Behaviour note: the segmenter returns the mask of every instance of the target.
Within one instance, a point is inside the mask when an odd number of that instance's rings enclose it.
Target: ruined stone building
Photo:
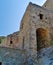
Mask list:
[[[24,65],[25,61],[26,61],[26,57],[29,56],[31,57],[34,56],[35,53],[37,53],[37,51],[41,50],[43,48],[49,47],[51,45],[50,42],[53,41],[53,0],[47,0],[42,7],[38,5],[34,4],[30,2],[29,5],[28,5],[23,17],[21,21],[20,30],[19,32],[16,32],[7,36],[0,45],[0,65]]]

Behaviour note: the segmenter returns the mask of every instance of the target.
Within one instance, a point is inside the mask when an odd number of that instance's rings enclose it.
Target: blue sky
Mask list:
[[[5,36],[19,30],[21,20],[24,13],[29,2],[32,2],[41,6],[42,4],[43,6],[43,3],[47,0],[0,0],[0,36]]]

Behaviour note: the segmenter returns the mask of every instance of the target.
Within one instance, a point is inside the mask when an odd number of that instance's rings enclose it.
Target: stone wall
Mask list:
[[[25,64],[26,58],[26,51],[24,50],[14,49],[12,48],[0,47],[0,63],[2,63],[2,65],[25,65],[23,64],[27,65]]]
[[[47,0],[43,5],[43,7],[47,9],[48,10],[52,11],[53,13],[53,0]]]
[[[40,44],[41,49],[42,48],[49,47],[50,45],[50,41],[52,41],[53,39],[53,12],[50,11],[44,8],[32,3],[29,3],[29,4],[22,19],[21,22],[19,34],[18,33],[18,32],[14,34],[9,35],[5,38],[3,43],[0,45],[11,48],[25,49],[29,52],[30,51],[29,55],[30,54],[32,54],[32,55],[36,52],[38,47],[37,48],[37,43],[39,47],[39,44]],[[37,36],[37,31],[38,29],[42,29],[42,33],[39,31],[41,35],[39,36],[43,38],[43,40],[38,37]],[[38,44],[38,42],[37,40],[39,40],[40,43],[41,40],[41,43]],[[43,30],[43,28],[46,32],[44,34]],[[47,37],[46,38],[48,39],[45,39],[45,37],[46,35]]]
[[[29,3],[29,4],[23,17],[21,21],[21,24],[19,33],[17,32],[7,36],[3,41],[1,45],[0,46],[1,46],[0,49],[0,62],[2,62],[2,65],[8,65],[6,64],[10,65],[8,64],[13,65],[26,65],[25,63],[26,63],[26,60],[28,64],[27,65],[34,65],[36,64],[37,65],[37,49],[39,51],[40,50],[47,47],[51,46],[50,43],[50,41],[53,41],[53,12],[51,12],[51,11],[46,9],[43,7],[41,7],[35,4]],[[26,59],[27,56],[27,60]]]
[[[42,47],[43,46],[43,49],[44,47],[49,47],[50,46],[50,41],[51,41],[51,39],[52,38],[51,35],[53,36],[53,29],[52,28],[53,28],[53,13],[50,11],[44,8],[34,4],[30,3],[31,5],[30,5],[30,23],[32,24],[30,26],[31,26],[31,35],[30,35],[32,39],[31,39],[31,41],[30,41],[31,43],[30,44],[31,44],[31,48],[34,48],[34,49],[37,48],[37,34],[36,31],[37,31],[37,29],[41,28],[41,29],[43,29],[47,31],[47,40],[46,40],[47,42],[44,43],[45,43],[40,45]],[[44,35],[44,33],[42,33]],[[45,46],[43,46],[44,44]],[[39,33],[41,33],[39,32]],[[41,39],[40,39],[41,40]],[[44,39],[43,40],[44,40]],[[42,45],[42,46],[41,45]]]
[[[2,44],[1,42],[1,46],[3,46],[11,48],[15,48],[17,46],[15,45],[19,43],[19,34],[18,36],[19,32],[20,31],[16,32],[12,33],[14,34],[7,35],[7,37],[3,39]]]

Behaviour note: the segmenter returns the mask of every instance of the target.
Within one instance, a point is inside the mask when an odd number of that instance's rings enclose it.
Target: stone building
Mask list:
[[[35,56],[33,55],[37,56],[36,53],[37,55],[37,51],[41,50],[42,48],[46,48],[50,46],[51,46],[50,42],[53,41],[53,0],[47,0],[46,2],[42,7],[38,5],[34,4],[30,2],[29,5],[28,5],[24,15],[21,21],[20,30],[20,31],[7,36],[0,45],[1,46],[1,50],[2,50],[0,55],[0,60],[1,64],[0,65],[7,65],[6,63],[10,64],[9,65],[13,65],[13,61],[14,63],[14,65],[23,65],[24,64],[25,65],[27,65],[24,63],[27,63],[23,61],[23,64],[22,64],[22,62],[23,58],[26,62],[27,57],[31,57],[33,59],[32,57]],[[19,60],[18,58],[19,54],[19,52],[22,58],[22,61],[21,59]],[[15,59],[16,61],[16,58],[19,62],[20,63],[16,63]],[[9,58],[8,62],[7,60],[5,61],[6,58]],[[4,57],[4,56],[6,56],[5,60]],[[13,53],[10,55],[8,54]],[[15,57],[12,56],[13,54],[14,56]],[[20,50],[22,51],[17,51]],[[1,56],[2,55],[3,53],[3,56]],[[16,55],[17,53],[17,57]],[[24,59],[23,57],[24,55]],[[10,49],[12,50],[9,50]],[[15,52],[16,51],[18,52]],[[10,60],[11,59],[13,60]]]
[[[19,31],[17,32],[12,33],[14,34],[7,35],[7,37],[5,37],[2,41],[1,46],[10,47],[10,48],[14,47],[12,48],[16,47],[16,45],[18,42],[18,37]]]

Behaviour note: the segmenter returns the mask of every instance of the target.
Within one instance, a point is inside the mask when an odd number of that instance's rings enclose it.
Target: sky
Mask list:
[[[19,31],[21,20],[25,11],[27,6],[29,3],[30,2],[34,3],[38,5],[42,6],[43,4],[46,0],[0,0],[0,36],[5,36],[17,31]]]

